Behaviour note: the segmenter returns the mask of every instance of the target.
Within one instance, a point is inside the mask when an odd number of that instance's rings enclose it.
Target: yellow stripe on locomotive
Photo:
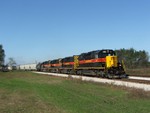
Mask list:
[[[76,70],[79,65],[79,59],[78,61],[79,56],[75,55],[77,56],[74,56],[74,70]]]

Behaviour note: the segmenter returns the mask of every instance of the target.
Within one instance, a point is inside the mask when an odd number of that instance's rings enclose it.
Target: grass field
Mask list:
[[[31,72],[8,72],[4,73],[0,72],[0,113],[150,113],[150,92],[146,92],[132,89],[128,89],[121,87],[117,87],[109,85],[84,82],[78,80],[73,80],[66,78],[61,78],[43,75],[35,74]]]

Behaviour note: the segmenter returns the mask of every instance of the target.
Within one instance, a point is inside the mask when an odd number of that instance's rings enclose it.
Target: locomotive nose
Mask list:
[[[109,68],[113,67],[117,67],[117,56],[106,56],[106,67]]]

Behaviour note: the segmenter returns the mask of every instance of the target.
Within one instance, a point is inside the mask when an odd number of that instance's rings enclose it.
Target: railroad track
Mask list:
[[[79,79],[83,81],[88,81],[101,83],[105,83],[115,85],[128,87],[132,88],[141,89],[146,91],[150,91],[150,81],[144,80],[138,80],[134,78],[135,79],[131,79],[132,77],[130,78],[129,76],[129,79],[108,79],[104,78],[90,77],[84,76],[74,75],[62,74],[56,73],[40,72],[33,72],[39,74],[43,74],[52,76],[67,77],[73,78],[75,79]]]
[[[138,80],[150,81],[150,77],[139,77],[133,76],[129,76],[129,79]]]
[[[150,77],[141,77],[129,76],[128,79],[121,79],[124,81],[134,82],[137,83],[150,84]]]

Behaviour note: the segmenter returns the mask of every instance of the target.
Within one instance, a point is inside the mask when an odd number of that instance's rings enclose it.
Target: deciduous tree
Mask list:
[[[5,52],[2,45],[0,45],[0,66],[4,65]]]
[[[8,66],[9,65],[11,67],[15,66],[16,64],[16,60],[15,62],[14,58],[10,57],[12,58],[9,58]]]
[[[119,60],[122,61],[120,60],[124,60],[126,67],[131,68],[147,67],[149,66],[149,56],[148,52],[147,52],[144,50],[142,50],[138,51],[132,48],[128,49],[124,49],[116,50],[117,55],[119,56]]]

